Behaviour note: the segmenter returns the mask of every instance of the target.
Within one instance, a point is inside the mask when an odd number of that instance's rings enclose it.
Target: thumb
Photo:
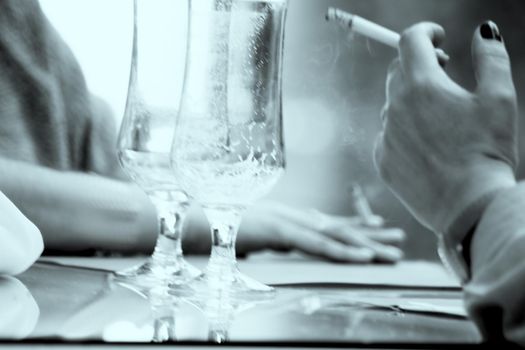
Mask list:
[[[487,21],[479,26],[475,32],[473,37],[471,50],[472,54],[473,64],[477,82],[477,94],[489,96],[497,93],[514,92],[514,86],[512,80],[511,70],[509,57],[499,30],[496,24],[491,21]]]

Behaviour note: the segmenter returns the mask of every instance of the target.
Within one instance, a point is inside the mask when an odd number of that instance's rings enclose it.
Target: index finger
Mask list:
[[[442,70],[436,55],[436,48],[445,39],[445,32],[443,28],[437,24],[428,22],[422,22],[411,27],[403,32],[399,44],[399,50],[400,58],[404,73],[410,78],[417,78],[422,76],[429,75]]]

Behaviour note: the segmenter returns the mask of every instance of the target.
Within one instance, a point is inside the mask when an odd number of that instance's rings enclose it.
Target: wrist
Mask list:
[[[485,210],[498,194],[507,189],[516,185],[516,181],[511,170],[506,170],[502,168],[500,171],[491,173],[483,172],[478,172],[478,176],[472,176],[471,185],[465,188],[463,192],[463,197],[457,199],[458,206],[450,206],[457,211],[450,213],[450,220],[438,234],[440,239],[439,250],[439,254],[445,264],[459,277],[462,282],[468,281],[470,274],[470,242],[475,232],[476,227]]]
[[[459,231],[465,232],[472,227],[479,219],[483,210],[497,192],[516,186],[516,179],[512,168],[505,163],[498,161],[491,161],[465,166],[466,170],[458,177],[455,186],[450,186],[448,192],[444,197],[443,208],[441,212],[441,216],[434,227],[435,231],[440,233],[449,234]]]
[[[486,193],[468,206],[458,217],[447,231],[438,233],[438,252],[441,259],[444,264],[451,272],[457,276],[462,283],[467,282],[470,278],[470,256],[469,252],[470,246],[470,242],[475,231],[477,224],[486,208],[492,201],[502,190],[495,190]]]

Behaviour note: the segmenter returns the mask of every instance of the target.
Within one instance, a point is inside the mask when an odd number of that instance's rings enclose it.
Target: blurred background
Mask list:
[[[498,24],[512,59],[514,76],[519,98],[525,90],[525,20],[525,0],[482,1],[476,0],[290,0],[285,47],[284,86],[284,119],[288,164],[287,173],[269,197],[295,206],[318,209],[332,214],[351,215],[353,211],[349,189],[353,182],[361,184],[375,212],[385,217],[389,226],[403,227],[408,235],[405,250],[408,259],[437,259],[434,235],[419,225],[382,183],[375,172],[372,160],[373,143],[380,126],[379,116],[384,100],[384,84],[388,65],[397,53],[392,49],[359,37],[354,37],[332,23],[325,22],[324,17],[327,7],[334,6],[355,13],[397,31],[401,31],[411,25],[420,21],[433,21],[443,25],[448,35],[443,48],[452,57],[446,69],[451,77],[468,89],[475,89],[475,81],[471,66],[470,43],[474,31],[481,22],[490,19]],[[131,0],[40,0],[44,11],[72,49],[83,68],[88,85],[93,92],[106,100],[112,108],[118,127],[122,118],[127,89],[131,51],[133,4]],[[174,33],[174,40],[185,41],[186,1],[179,0],[182,9],[173,18],[181,23],[180,33]],[[184,66],[184,52],[180,53],[180,61],[175,62],[182,73]],[[520,178],[525,177],[525,161],[522,161],[518,172]],[[521,140],[525,140],[525,123],[520,123]],[[525,142],[521,142],[521,154],[525,155]]]

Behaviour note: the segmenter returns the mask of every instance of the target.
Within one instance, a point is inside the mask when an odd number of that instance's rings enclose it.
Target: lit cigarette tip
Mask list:
[[[333,7],[329,7],[327,12],[324,18],[328,21],[336,21],[340,23],[341,25],[346,26],[351,26],[352,20],[352,15],[339,9]]]
[[[329,7],[325,16],[325,18],[327,21],[331,21],[334,20],[335,14],[335,8],[331,7]]]

